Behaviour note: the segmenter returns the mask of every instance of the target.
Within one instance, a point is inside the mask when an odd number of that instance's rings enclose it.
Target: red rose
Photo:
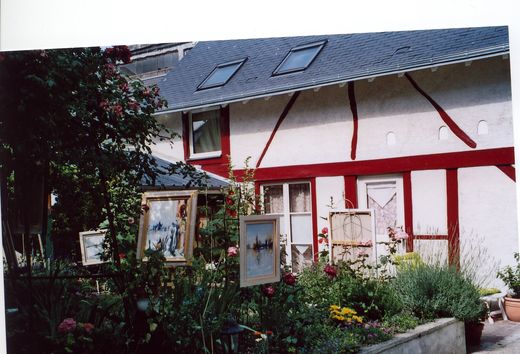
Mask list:
[[[328,244],[328,238],[324,237],[321,237],[319,240],[320,245],[321,243],[325,243]]]
[[[328,264],[324,267],[324,271],[331,280],[337,276],[337,269],[333,266],[329,264]]]
[[[286,273],[283,278],[283,280],[286,284],[291,286],[295,284],[297,279],[295,275],[292,273]]]
[[[125,259],[126,258],[126,254],[122,252],[119,253],[119,258],[121,259]]]
[[[83,326],[86,332],[89,333],[94,329],[94,325],[91,323],[84,323]]]
[[[328,228],[326,227],[324,227],[321,232],[323,234],[328,234]]]
[[[275,292],[275,290],[273,286],[269,285],[270,286],[263,287],[262,290],[263,293],[266,297],[271,298],[274,296]]]
[[[127,82],[124,82],[120,84],[119,87],[123,92],[127,92],[129,87]]]
[[[121,117],[123,112],[123,109],[121,105],[120,104],[116,104],[116,105],[112,107],[112,110],[114,114],[118,117]]]

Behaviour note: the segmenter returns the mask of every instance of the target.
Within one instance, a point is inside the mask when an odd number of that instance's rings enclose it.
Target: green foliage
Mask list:
[[[414,328],[420,324],[420,320],[416,317],[410,314],[404,313],[398,313],[390,316],[386,316],[383,323],[384,327],[389,328],[395,333],[401,333]]]
[[[480,295],[483,296],[487,296],[499,293],[501,292],[501,290],[496,288],[480,288],[479,291]]]
[[[485,315],[485,305],[481,302],[479,292],[477,287],[461,273],[452,267],[424,264],[407,267],[400,270],[392,284],[395,291],[400,299],[404,309],[420,319],[429,320],[444,317],[455,317],[460,320],[470,322],[480,321]]]
[[[507,266],[502,269],[498,272],[498,277],[512,290],[514,298],[520,298],[520,255],[517,251],[514,255],[515,260],[517,264],[513,267],[511,266]]]

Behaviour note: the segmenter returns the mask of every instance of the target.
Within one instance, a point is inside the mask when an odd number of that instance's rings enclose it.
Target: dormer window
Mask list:
[[[308,67],[316,57],[325,45],[326,41],[320,41],[296,47],[291,49],[284,59],[277,68],[273,71],[273,76],[285,74],[293,72],[302,71],[308,68]]]
[[[215,68],[198,87],[197,90],[219,87],[225,85],[245,62],[247,58],[239,60],[225,63],[217,65]]]

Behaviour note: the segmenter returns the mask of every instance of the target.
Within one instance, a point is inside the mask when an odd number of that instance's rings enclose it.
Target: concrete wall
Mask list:
[[[370,346],[361,348],[360,353],[365,354],[376,354],[380,353],[393,354],[411,353],[418,354],[424,353],[449,354],[462,354],[466,353],[465,331],[464,323],[453,318],[444,318],[431,323],[427,323],[405,333],[398,334],[392,339],[388,341]]]

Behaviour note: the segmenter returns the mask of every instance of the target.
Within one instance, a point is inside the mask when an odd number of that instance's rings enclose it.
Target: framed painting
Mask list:
[[[103,256],[105,252],[103,246],[107,230],[103,230],[89,231],[80,232],[79,235],[80,244],[82,259],[82,263],[84,266],[95,265],[105,263],[109,261],[103,260]]]
[[[165,265],[170,266],[186,265],[192,257],[197,207],[197,191],[159,191],[157,192],[145,192],[142,196],[142,207],[143,211],[140,220],[137,255],[138,259],[147,260],[147,253],[152,252],[161,252],[165,258]]]
[[[279,216],[267,215],[253,215],[240,217],[240,286],[243,287],[268,283],[276,282],[280,280],[280,254],[279,231]]]
[[[377,253],[375,227],[375,222],[374,211],[371,209],[347,209],[345,210],[337,210],[329,212],[330,236],[329,249],[332,261],[350,259],[354,259],[361,253],[369,254],[370,260],[377,260]]]

